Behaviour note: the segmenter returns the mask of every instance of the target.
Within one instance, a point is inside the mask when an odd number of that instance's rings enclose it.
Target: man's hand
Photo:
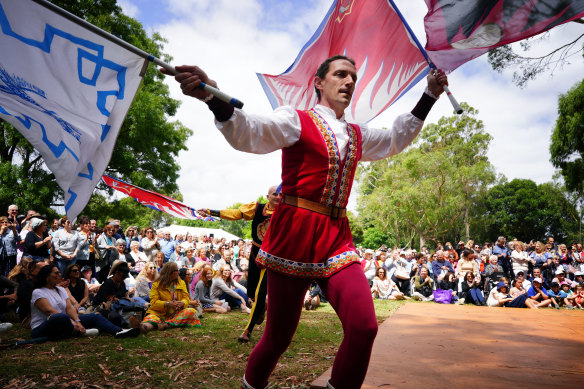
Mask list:
[[[210,216],[207,209],[201,209],[197,210],[197,212],[200,216],[205,217],[206,217]]]
[[[199,88],[200,83],[203,82],[211,86],[215,87],[217,86],[216,82],[210,79],[204,71],[197,66],[187,65],[183,65],[181,66],[176,66],[175,69],[178,72],[174,76],[176,81],[180,83],[183,94],[194,97],[198,99],[203,100],[211,94],[204,90]],[[162,68],[159,70],[164,74],[169,75],[173,75],[173,74],[166,69]]]
[[[440,69],[436,70],[432,68],[427,77],[428,88],[431,93],[437,98],[444,92],[443,85],[448,85],[448,80],[446,74]]]

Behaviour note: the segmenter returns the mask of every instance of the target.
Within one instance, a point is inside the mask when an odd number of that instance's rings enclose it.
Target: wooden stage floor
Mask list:
[[[584,311],[542,309],[538,310],[449,305],[423,303],[407,303],[381,325],[374,345],[368,372],[362,388],[506,388],[584,388]],[[330,375],[331,368],[311,384],[313,388],[324,388]]]

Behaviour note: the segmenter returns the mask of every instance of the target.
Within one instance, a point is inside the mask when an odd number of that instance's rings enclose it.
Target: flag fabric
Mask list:
[[[110,187],[133,198],[138,202],[152,209],[166,213],[176,217],[193,220],[216,221],[213,217],[202,217],[193,208],[183,204],[176,200],[158,193],[138,187],[107,175],[103,175],[101,179]]]
[[[140,84],[146,63],[144,59],[40,5],[29,0],[0,0],[0,117],[14,126],[41,154],[46,165],[54,175],[65,196],[65,211],[72,221],[82,211],[110,161],[119,130]]]
[[[483,54],[491,49],[533,36],[572,20],[584,17],[584,0],[567,0],[551,1],[535,0],[531,1],[519,0],[425,0],[428,8],[424,21],[427,38],[426,49],[428,55],[436,66],[446,71],[452,71],[462,64]]]
[[[351,104],[345,112],[347,121],[368,122],[387,108],[427,74],[429,69],[426,59],[405,27],[392,0],[335,0],[318,29],[302,49],[292,65],[284,73],[277,75],[257,74],[261,84],[273,108],[285,105],[289,105],[302,110],[312,108],[318,100],[313,85],[314,75],[319,65],[330,56],[342,54],[355,60],[358,78]]]

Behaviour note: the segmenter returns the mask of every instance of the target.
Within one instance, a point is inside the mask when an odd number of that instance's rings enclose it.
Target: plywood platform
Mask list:
[[[370,364],[363,388],[459,388],[463,387],[478,388],[584,388],[584,312],[578,311],[543,309],[538,310],[433,304],[410,303],[405,305],[381,325],[374,345]],[[324,388],[330,375],[331,368],[311,384],[313,388]]]

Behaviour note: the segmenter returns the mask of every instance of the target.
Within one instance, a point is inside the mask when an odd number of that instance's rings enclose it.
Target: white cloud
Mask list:
[[[205,69],[224,91],[244,101],[246,111],[257,113],[270,113],[271,107],[254,73],[258,72],[276,74],[283,72],[293,61],[301,48],[317,28],[331,4],[330,0],[321,0],[304,3],[284,2],[283,6],[266,9],[265,1],[255,0],[238,1],[226,0],[170,0],[157,3],[173,16],[166,23],[149,27],[160,33],[169,41],[164,50],[174,57],[173,64],[196,64]],[[557,114],[557,96],[582,78],[583,65],[581,56],[572,58],[572,64],[555,73],[553,78],[543,74],[522,90],[513,85],[511,72],[497,73],[491,70],[484,56],[462,66],[449,76],[451,89],[459,101],[465,101],[480,111],[478,118],[484,122],[486,130],[494,137],[488,156],[499,172],[510,178],[528,178],[540,183],[551,180],[553,168],[549,162],[549,140]],[[269,186],[280,182],[280,152],[262,156],[242,153],[232,149],[214,126],[211,113],[200,102],[182,95],[175,82],[168,78],[172,96],[183,101],[176,118],[195,132],[188,142],[189,151],[180,153],[178,160],[181,169],[178,183],[186,204],[196,207],[222,208],[237,202],[247,202],[266,192]],[[421,82],[397,103],[373,121],[371,125],[388,127],[398,114],[411,110],[424,88]],[[426,11],[423,2],[401,1],[396,2],[420,40],[424,43],[423,17]],[[577,27],[572,24],[552,30],[547,41],[538,44],[538,50],[544,51],[575,36]],[[445,96],[439,100],[427,119],[427,123],[436,122],[440,117],[453,114],[450,104]],[[123,0],[124,10],[133,8],[128,0]],[[355,192],[349,207],[355,208]],[[141,9],[141,13],[157,11]]]
[[[117,0],[117,4],[122,8],[124,14],[130,17],[134,18],[138,18],[139,16],[139,11],[138,6],[130,2],[130,0]]]

